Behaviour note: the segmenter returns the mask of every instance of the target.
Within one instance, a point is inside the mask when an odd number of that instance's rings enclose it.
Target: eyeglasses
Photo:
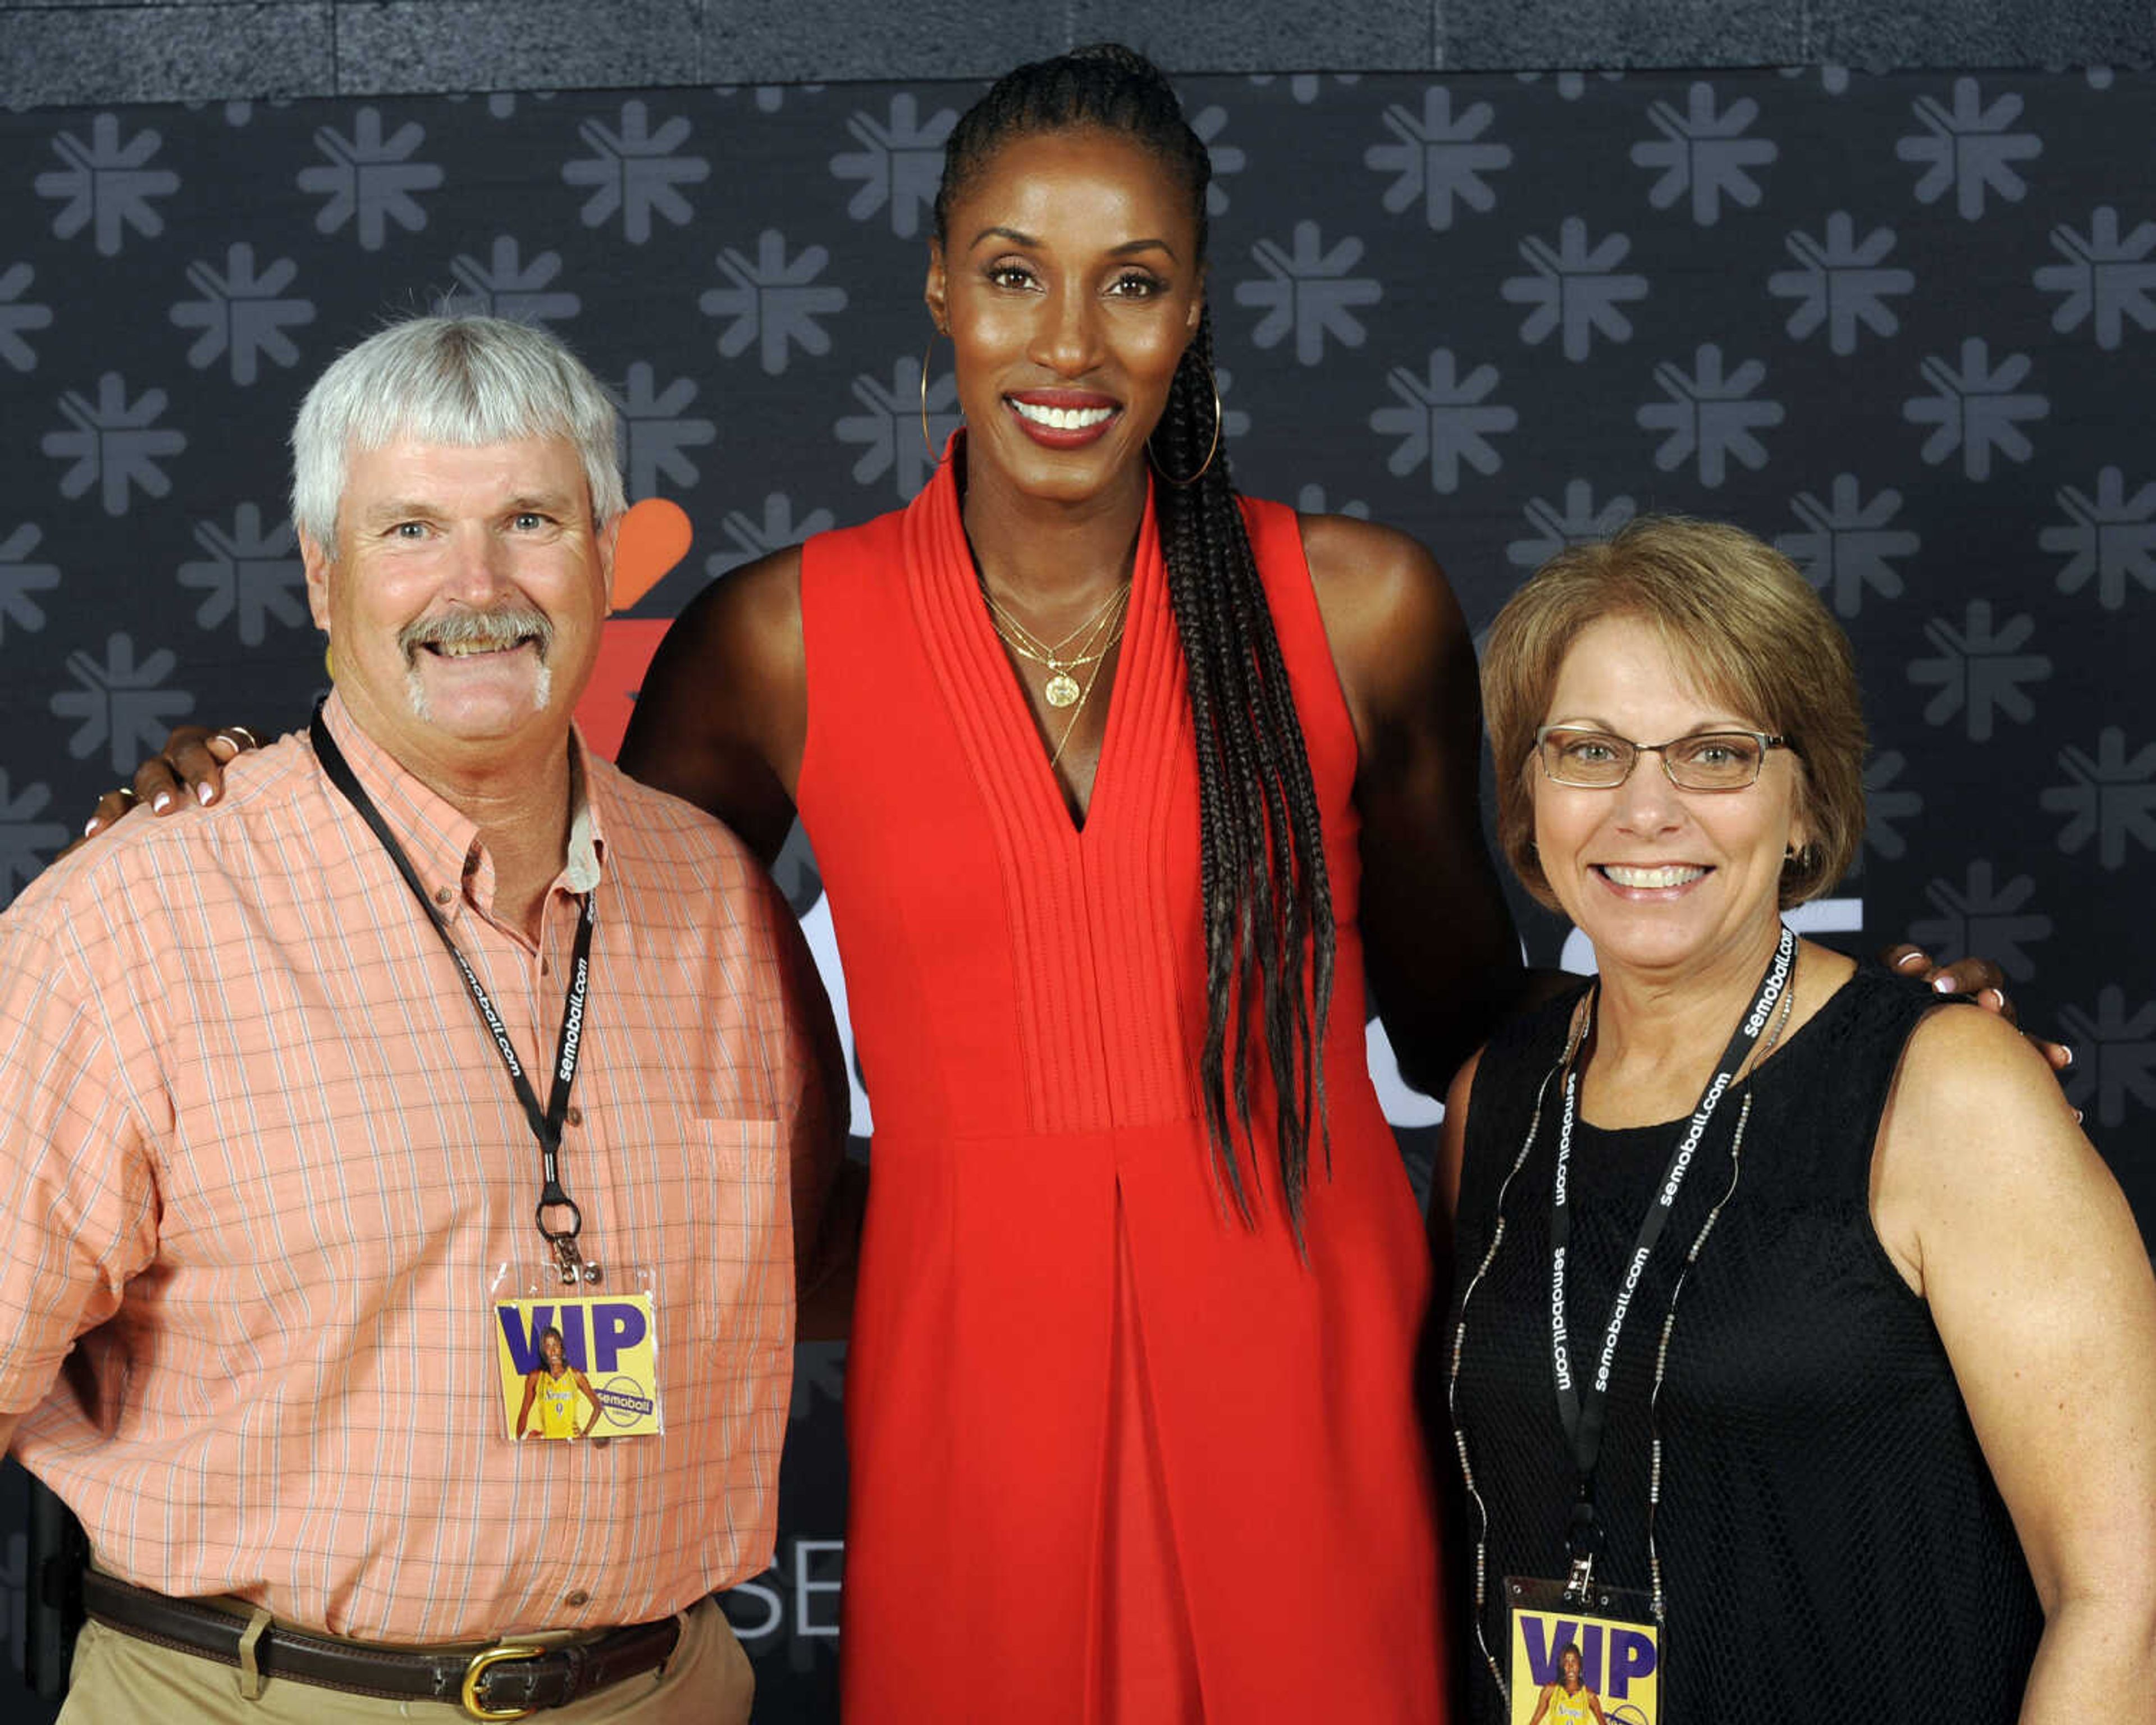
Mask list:
[[[1746,788],[1758,781],[1768,750],[1789,747],[1784,737],[1745,730],[1702,732],[1659,744],[1639,743],[1603,732],[1565,726],[1543,726],[1536,733],[1537,752],[1544,774],[1554,782],[1579,788],[1614,788],[1625,783],[1643,752],[1658,753],[1669,781],[1681,788],[1712,793]]]

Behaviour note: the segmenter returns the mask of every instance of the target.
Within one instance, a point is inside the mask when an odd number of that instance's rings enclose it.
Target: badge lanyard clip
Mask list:
[[[1596,1514],[1589,1482],[1583,1478],[1578,1495],[1570,1511],[1567,1535],[1569,1569],[1563,1589],[1566,1599],[1584,1604],[1589,1601],[1594,1584],[1594,1568],[1603,1543],[1603,1532]]]

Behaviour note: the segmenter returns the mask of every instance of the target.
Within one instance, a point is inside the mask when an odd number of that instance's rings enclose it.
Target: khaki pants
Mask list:
[[[243,1699],[239,1671],[202,1656],[164,1648],[93,1621],[85,1625],[76,1648],[61,1725],[373,1725],[403,1718],[447,1725],[466,1716],[456,1703],[371,1698],[286,1679],[267,1679],[258,1700]],[[705,1599],[685,1614],[682,1635],[672,1656],[659,1671],[633,1676],[567,1707],[531,1715],[534,1725],[747,1725],[754,1687],[751,1662],[714,1600]]]

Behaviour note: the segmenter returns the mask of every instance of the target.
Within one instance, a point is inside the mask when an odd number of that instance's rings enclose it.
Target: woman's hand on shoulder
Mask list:
[[[157,752],[139,764],[130,780],[102,795],[85,824],[83,837],[95,837],[136,806],[146,805],[158,815],[171,813],[190,799],[206,805],[215,803],[223,793],[224,766],[241,753],[260,745],[255,733],[244,725],[232,724],[213,729],[189,724],[173,728]]]
[[[726,573],[707,586],[670,626],[645,675],[619,757],[623,768],[641,781],[696,804],[726,822],[768,865],[776,857],[794,818],[793,798],[807,736],[807,691],[800,584],[802,554],[798,547],[779,551]]]
[[[2048,1613],[2123,1574],[2156,1574],[2156,1279],[2128,1204],[2102,1158],[2082,1133],[2041,1057],[2002,1019],[1963,1004],[1933,1012],[1913,1033],[1882,1120],[1873,1170],[1872,1211],[1881,1243],[1928,1305],[1989,1464],[2006,1502]]]
[[[1999,1015],[2010,1024],[2018,1024],[2018,1014],[2005,990],[2004,972],[1995,962],[1974,954],[1942,966],[1914,942],[1904,942],[1888,947],[1881,956],[1881,962],[1897,974],[1924,979],[1940,993],[1967,994],[1979,1006]],[[2073,1061],[2070,1048],[2025,1032],[2030,1043],[2055,1071],[2064,1071]]]
[[[1328,516],[1301,517],[1301,534],[1319,608],[1358,747],[1355,799],[1362,822],[1360,916],[1369,985],[1405,1078],[1427,1094],[1437,1094],[1502,1014],[1520,1003],[1525,982],[1516,933],[1481,830],[1479,793],[1481,706],[1472,639],[1464,615],[1435,558],[1410,536],[1366,521]]]

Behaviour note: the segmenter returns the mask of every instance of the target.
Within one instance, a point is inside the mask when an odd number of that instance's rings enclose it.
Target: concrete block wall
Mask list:
[[[1840,64],[1868,68],[2141,64],[2156,57],[2156,0],[1057,0],[1025,6],[968,0],[0,0],[0,102],[13,106],[525,89],[628,87],[989,75],[1019,60],[1097,39],[1126,39],[1179,72],[1354,69],[1399,71]]]

